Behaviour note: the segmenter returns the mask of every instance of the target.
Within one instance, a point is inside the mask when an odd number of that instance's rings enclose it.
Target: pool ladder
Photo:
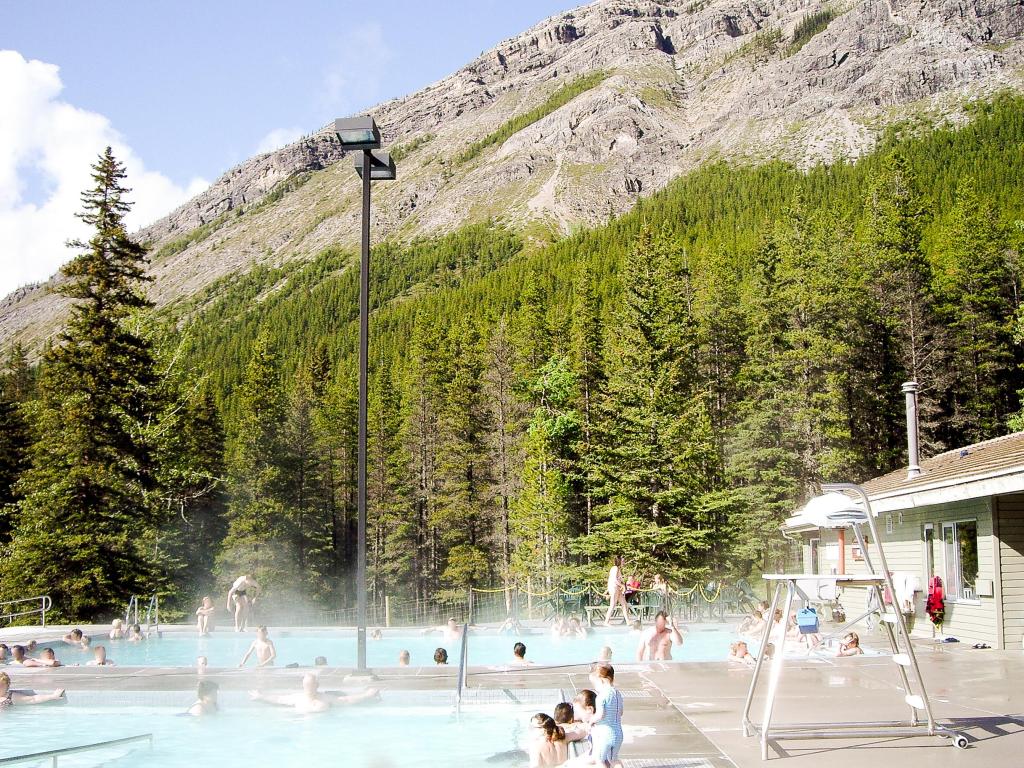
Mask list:
[[[146,636],[148,637],[154,629],[159,635],[159,600],[158,595],[154,593],[149,599],[146,609],[145,615],[146,629]],[[124,621],[126,625],[136,624],[140,624],[140,602],[138,596],[133,595],[131,598],[127,607]],[[133,615],[134,610],[134,621],[132,621]]]

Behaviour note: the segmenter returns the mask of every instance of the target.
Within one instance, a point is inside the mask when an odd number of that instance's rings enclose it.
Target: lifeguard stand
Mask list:
[[[769,740],[894,737],[928,735],[950,738],[957,747],[966,748],[969,742],[963,734],[936,724],[904,616],[897,606],[887,611],[882,590],[887,587],[891,595],[896,593],[877,531],[866,492],[858,485],[844,483],[821,486],[825,494],[811,500],[797,515],[820,528],[852,528],[862,552],[868,573],[855,575],[785,574],[766,574],[762,577],[775,587],[761,644],[762,652],[770,640],[775,612],[785,589],[784,617],[788,617],[798,594],[802,600],[812,599],[806,592],[808,582],[833,586],[864,586],[876,593],[875,607],[843,627],[842,632],[876,611],[890,642],[892,657],[911,713],[905,721],[822,722],[772,724],[772,715],[785,663],[786,637],[785,624],[770,663],[768,687],[761,724],[754,723],[749,716],[766,655],[759,652],[743,710],[742,725],[745,736],[757,735],[760,741],[762,761],[767,759]],[[877,544],[880,572],[876,572],[861,529],[866,523],[872,540]],[[843,492],[851,491],[860,497],[859,503]]]

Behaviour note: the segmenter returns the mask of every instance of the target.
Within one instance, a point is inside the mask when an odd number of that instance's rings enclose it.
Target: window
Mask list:
[[[923,535],[925,550],[926,577],[929,581],[935,574],[935,553],[934,549],[935,539],[935,532],[933,523],[924,524]]]
[[[942,524],[942,536],[945,573],[945,587],[947,598],[954,600],[972,600],[976,599],[974,586],[978,576],[977,520],[965,520]]]
[[[808,568],[804,568],[806,573],[812,573],[816,574],[820,573],[820,538],[809,538],[809,557]]]

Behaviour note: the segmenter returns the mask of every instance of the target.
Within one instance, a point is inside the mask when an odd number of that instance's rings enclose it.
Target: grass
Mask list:
[[[489,147],[502,144],[513,135],[557,110],[581,94],[595,87],[609,77],[610,73],[603,71],[596,71],[575,80],[558,89],[541,104],[528,112],[510,119],[486,136],[470,145],[453,159],[452,164],[459,165],[474,159]]]
[[[786,50],[785,56],[792,56],[818,34],[826,29],[829,24],[838,14],[833,8],[825,8],[819,11],[806,15],[795,27],[792,40]]]

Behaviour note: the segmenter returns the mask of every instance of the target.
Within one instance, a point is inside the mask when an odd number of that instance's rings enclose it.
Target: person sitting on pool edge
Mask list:
[[[261,667],[272,666],[276,657],[276,649],[273,642],[269,639],[267,627],[262,625],[258,627],[256,638],[252,643],[240,662],[238,666],[243,668],[251,655],[255,653],[257,661],[257,667]]]
[[[534,731],[534,737],[531,741],[528,751],[530,768],[546,768],[550,766],[562,766],[568,758],[568,747],[563,729],[555,723],[553,718],[544,713],[537,713],[531,720],[531,727]]]
[[[302,689],[301,693],[278,695],[264,694],[257,690],[250,691],[251,698],[255,701],[260,701],[276,705],[293,707],[298,713],[317,713],[326,711],[334,704],[347,705],[355,704],[379,697],[379,690],[374,688],[368,688],[358,694],[344,695],[329,693],[320,693],[319,688],[319,679],[317,675],[311,672],[304,675],[302,682]]]
[[[446,649],[442,647],[438,647],[435,651],[433,657],[436,665],[447,665],[448,661],[448,654]]]
[[[197,686],[197,701],[194,702],[187,711],[187,715],[198,716],[202,716],[216,713],[218,709],[217,696],[219,687],[216,682],[208,680],[201,680]]]
[[[214,629],[215,613],[215,608],[211,598],[208,596],[203,596],[201,605],[196,610],[195,614],[197,618],[197,629],[200,636],[207,636]]]
[[[28,694],[18,691],[12,691],[10,687],[11,681],[7,673],[0,671],[0,711],[7,709],[17,704],[37,704],[62,699],[65,695],[65,689],[57,689],[47,694]]]
[[[835,654],[836,657],[849,657],[864,654],[863,650],[859,644],[859,635],[855,632],[850,631],[843,638]]]
[[[749,653],[748,645],[745,641],[739,640],[730,644],[730,652],[726,660],[752,665],[756,662],[755,658]]]
[[[526,660],[526,645],[521,642],[516,642],[513,647],[513,663],[521,665],[530,665],[534,662]]]

